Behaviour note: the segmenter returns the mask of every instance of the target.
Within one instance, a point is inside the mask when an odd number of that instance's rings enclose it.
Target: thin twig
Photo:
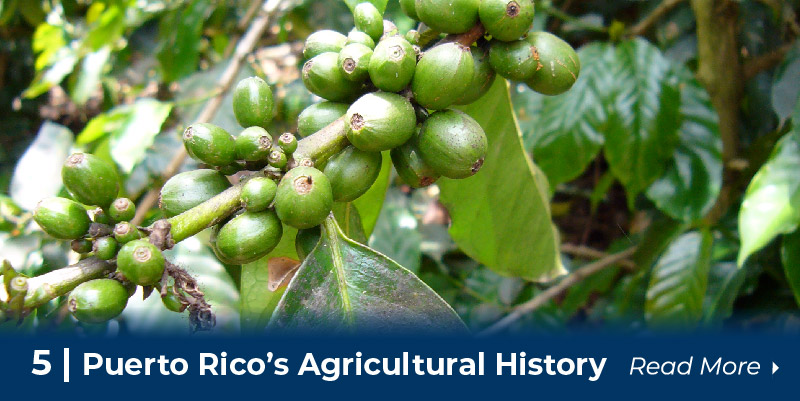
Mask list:
[[[761,72],[771,69],[781,63],[787,54],[795,45],[794,41],[783,45],[777,49],[773,51],[753,58],[746,61],[743,67],[744,80],[747,81],[753,78]]]
[[[685,2],[687,0],[664,0],[661,4],[654,9],[650,14],[641,21],[632,27],[628,32],[630,36],[639,36],[644,34],[650,30],[655,24],[659,20],[679,5]]]
[[[561,252],[567,254],[575,256],[580,258],[596,260],[605,258],[609,256],[609,254],[605,252],[589,247],[581,245],[569,244],[562,244],[560,248]],[[628,259],[624,259],[617,262],[619,265],[629,270],[633,270],[636,266],[634,262]]]
[[[261,8],[261,13],[250,25],[247,31],[238,43],[235,51],[230,62],[220,77],[217,85],[218,94],[208,101],[196,119],[196,122],[208,122],[212,120],[218,111],[226,94],[228,93],[246,58],[253,50],[268,26],[271,18],[279,9],[283,0],[265,0]],[[157,204],[160,192],[160,186],[154,186],[145,196],[137,207],[136,215],[131,223],[137,225],[141,224],[147,212]],[[175,175],[183,164],[187,155],[185,148],[181,146],[162,173],[162,178],[166,180]]]
[[[632,256],[636,250],[636,247],[632,247],[624,251],[614,254],[608,256],[595,262],[588,264],[575,271],[567,276],[557,284],[549,288],[530,300],[513,308],[512,312],[478,334],[484,336],[498,333],[512,324],[528,313],[532,312],[560,294],[567,289],[588,277],[620,262]]]

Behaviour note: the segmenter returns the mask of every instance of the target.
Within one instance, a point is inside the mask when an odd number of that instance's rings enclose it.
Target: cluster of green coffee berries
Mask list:
[[[104,260],[115,260],[117,269],[115,276],[120,279],[98,279],[81,284],[70,293],[67,307],[78,320],[91,323],[106,321],[119,315],[124,309],[136,286],[154,286],[160,282],[165,269],[165,260],[160,249],[149,242],[138,227],[129,222],[135,217],[135,204],[127,198],[116,198],[119,191],[118,176],[112,164],[92,154],[74,153],[66,161],[62,169],[62,178],[64,185],[74,200],[60,197],[44,199],[36,207],[33,218],[45,232],[56,239],[71,240],[71,249],[84,257],[91,256]]]

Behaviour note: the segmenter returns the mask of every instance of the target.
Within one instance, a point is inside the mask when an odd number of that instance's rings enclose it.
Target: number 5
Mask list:
[[[32,369],[32,373],[36,375],[45,375],[49,373],[51,369],[51,365],[49,361],[42,359],[41,356],[50,354],[50,350],[34,350],[34,354],[33,363],[35,365],[42,365],[42,369],[35,369],[37,368]]]

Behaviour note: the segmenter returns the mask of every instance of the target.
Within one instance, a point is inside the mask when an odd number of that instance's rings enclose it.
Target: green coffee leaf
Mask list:
[[[269,258],[263,258],[258,261],[243,265],[241,274],[240,309],[242,330],[253,331],[263,330],[267,325],[277,304],[284,292],[286,288],[279,288],[273,291],[269,286]]]
[[[77,104],[82,105],[86,103],[90,96],[94,94],[100,84],[103,71],[109,59],[111,52],[111,46],[105,46],[98,50],[87,55],[83,60],[81,64],[81,68],[76,82],[71,92],[71,97]]]
[[[633,39],[617,46],[615,60],[609,66],[617,83],[615,94],[611,104],[611,111],[606,132],[604,153],[612,172],[625,187],[630,205],[638,194],[652,184],[663,172],[667,161],[671,158],[678,139],[680,97],[675,80],[670,77],[670,63],[657,48],[642,39]]]
[[[790,117],[800,97],[800,82],[797,78],[800,74],[800,44],[796,44],[786,56],[781,64],[776,71],[773,78],[772,91],[772,105],[780,120],[784,121]]]
[[[704,313],[703,321],[707,324],[717,324],[730,317],[733,311],[733,305],[738,295],[747,275],[746,269],[739,269],[734,262],[719,262],[712,264],[709,274],[707,295],[706,295],[703,309]]]
[[[207,1],[193,0],[187,5],[172,12],[161,20],[161,48],[157,54],[157,58],[160,64],[162,75],[165,82],[172,82],[196,72],[200,54],[199,49],[201,41],[203,24],[213,8]]]
[[[346,237],[334,219],[329,217],[323,225],[321,242],[302,264],[278,305],[270,322],[270,327],[277,330],[283,329],[320,331],[334,329],[344,331],[393,331],[408,329],[430,331],[463,331],[465,326],[450,306],[412,273],[383,255]]]
[[[61,171],[64,162],[69,155],[73,142],[73,134],[68,128],[48,121],[42,124],[36,138],[17,163],[11,182],[10,194],[15,203],[27,211],[35,208],[39,201],[45,198],[56,196],[62,188]]]
[[[498,79],[486,95],[474,103],[462,109],[478,121],[488,135],[489,149],[482,169],[474,176],[461,180],[442,179],[438,181],[441,192],[441,200],[447,208],[452,218],[450,232],[457,245],[468,255],[486,265],[500,275],[519,277],[531,280],[548,280],[565,272],[560,260],[558,235],[551,221],[548,199],[548,190],[546,177],[529,158],[523,146],[511,105],[506,80]]]
[[[692,232],[684,234],[675,240],[661,256],[652,270],[646,297],[645,308],[645,317],[649,325],[662,326],[694,327],[703,316],[703,301],[706,294],[713,242],[713,237],[709,231],[703,232]]]
[[[741,245],[737,264],[742,265],[750,255],[762,248],[778,235],[794,231],[800,222],[800,189],[800,123],[796,124],[793,130],[787,134],[779,141],[767,163],[759,170],[750,183],[745,194],[739,214],[739,230],[741,238]],[[793,121],[800,121],[800,104],[795,110]]]
[[[375,182],[365,194],[352,202],[358,210],[360,215],[366,237],[370,236],[375,226],[382,208],[389,184],[392,167],[391,160],[388,152],[383,152],[382,157],[382,165],[381,170]]]
[[[610,44],[594,43],[581,48],[578,53],[582,66],[579,78],[571,90],[559,96],[546,96],[537,94],[523,85],[512,91],[512,98],[526,147],[533,150],[534,160],[546,175],[553,188],[560,183],[568,181],[580,175],[586,167],[597,155],[603,145],[604,139],[602,130],[607,119],[606,105],[616,81],[609,68],[614,61],[614,49]]]
[[[791,234],[784,236],[781,252],[782,260],[785,274],[792,290],[796,301],[800,306],[800,230],[799,230]]]
[[[335,202],[333,208],[333,213],[345,236],[363,244],[367,244],[367,237],[366,237],[360,215],[358,210],[352,202],[343,203]]]
[[[126,117],[119,117],[119,124],[113,127],[106,127],[107,132],[111,133],[110,144],[110,153],[114,160],[120,167],[123,173],[129,174],[135,166],[144,159],[146,149],[151,146],[155,137],[160,131],[162,125],[172,110],[172,103],[163,103],[153,99],[140,99],[133,104],[117,107],[109,113],[119,113]]]
[[[681,98],[680,110],[682,121],[678,137],[679,142],[672,160],[667,166],[665,173],[648,188],[646,193],[659,209],[675,219],[686,221],[696,220],[704,216],[714,204],[722,185],[722,142],[719,134],[718,117],[711,104],[707,93],[691,75],[688,70],[680,69],[677,74],[680,78]]]

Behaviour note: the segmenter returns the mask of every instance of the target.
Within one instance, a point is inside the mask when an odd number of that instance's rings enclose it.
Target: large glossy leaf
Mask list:
[[[365,235],[369,237],[374,229],[383,205],[389,183],[392,167],[391,159],[388,152],[383,152],[382,157],[382,165],[381,170],[375,182],[365,194],[352,202],[358,210],[362,222]]]
[[[155,137],[160,131],[163,123],[169,115],[173,104],[164,103],[151,99],[140,99],[133,104],[115,109],[112,113],[119,113],[125,117],[119,119],[119,124],[108,131],[111,135],[110,144],[111,148],[110,153],[114,160],[125,174],[130,173],[136,164],[143,160],[146,149],[152,145]]]
[[[255,331],[264,329],[268,323],[277,304],[285,289],[285,287],[272,290],[269,285],[269,258],[263,258],[258,261],[243,265],[241,277],[240,305],[241,323],[243,330],[251,331]]]
[[[549,280],[565,272],[560,260],[558,235],[551,222],[546,177],[533,163],[524,149],[511,105],[506,80],[498,79],[486,95],[463,110],[477,120],[487,134],[489,147],[482,169],[474,176],[461,180],[442,179],[437,182],[441,190],[441,200],[447,208],[452,218],[450,232],[457,245],[468,255],[486,265],[499,274],[524,278],[530,280]]]
[[[722,183],[722,143],[719,133],[718,118],[710,102],[708,94],[691,75],[688,70],[680,69],[677,75],[680,77],[681,99],[680,111],[682,121],[678,137],[679,141],[672,160],[668,165],[665,173],[648,188],[646,194],[660,210],[676,219],[687,221],[692,221],[703,217],[713,205],[720,191]]]
[[[672,155],[678,138],[680,99],[675,80],[670,78],[670,63],[657,48],[642,39],[635,39],[622,43],[617,47],[614,61],[609,65],[617,84],[605,138],[606,140],[604,152],[612,172],[625,187],[631,206],[636,195],[652,184],[663,172],[667,162]]]
[[[781,253],[783,265],[786,276],[798,305],[800,305],[800,230],[785,236],[784,235]]]
[[[300,267],[277,307],[270,322],[270,328],[278,330],[320,331],[324,330],[351,331],[463,331],[465,327],[453,309],[415,275],[385,256],[344,236],[334,219],[330,217],[324,222],[321,241]]]
[[[42,125],[34,141],[18,162],[11,181],[10,194],[13,200],[23,209],[32,210],[44,198],[55,196],[62,189],[61,169],[64,162],[69,155],[70,149],[73,143],[73,135],[68,128],[48,121]]]
[[[651,273],[645,306],[645,317],[649,325],[665,326],[692,327],[699,322],[703,314],[703,303],[707,288],[713,238],[710,232],[692,232],[684,234],[675,240],[658,260]]]
[[[581,63],[581,73],[578,80],[570,91],[558,96],[546,96],[538,94],[520,84],[512,93],[512,99],[519,121],[526,147],[533,150],[534,160],[546,175],[552,186],[568,181],[580,175],[601,149],[604,140],[602,131],[607,117],[606,105],[616,81],[610,70],[609,65],[614,62],[614,50],[612,46],[604,43],[595,43],[582,47],[578,52]]]
[[[800,44],[796,44],[786,56],[784,60],[777,70],[773,78],[772,93],[772,105],[781,120],[784,121],[791,116],[800,96],[800,79],[797,78],[800,76]]]
[[[88,99],[92,96],[99,87],[102,74],[111,53],[111,46],[105,46],[98,50],[87,55],[83,60],[81,64],[81,68],[74,86],[71,92],[71,96],[74,101],[81,105],[85,104]]]
[[[763,247],[778,235],[794,231],[800,222],[800,167],[800,124],[796,124],[793,130],[780,140],[767,163],[756,174],[748,186],[739,214],[739,231],[741,239],[741,246],[738,258],[738,262],[741,266],[750,255]],[[800,121],[800,106],[798,106],[793,117],[794,121]]]
[[[200,55],[199,49],[203,24],[213,8],[210,3],[200,0],[194,0],[184,7],[174,11],[161,20],[162,28],[161,48],[157,55],[164,81],[171,82],[195,72]]]
[[[739,269],[734,262],[720,262],[712,264],[709,272],[708,287],[704,304],[704,323],[708,325],[721,323],[725,319],[731,316],[733,309],[733,305],[739,295],[741,288],[744,283],[747,273],[746,269]]]

